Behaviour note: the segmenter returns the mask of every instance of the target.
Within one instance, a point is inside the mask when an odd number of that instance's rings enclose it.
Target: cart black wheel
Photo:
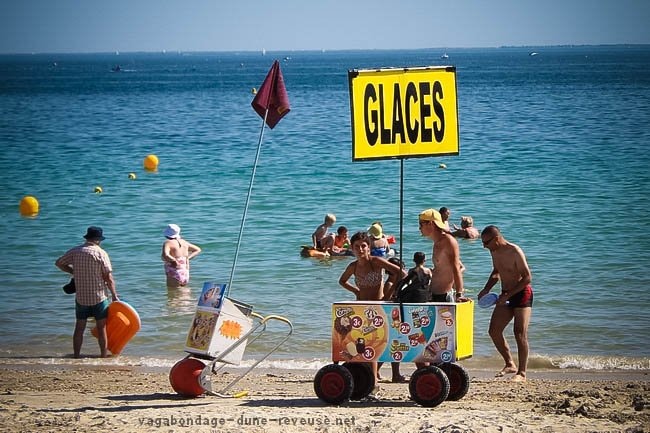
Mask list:
[[[450,391],[447,400],[456,401],[464,397],[468,392],[470,384],[470,377],[467,371],[461,366],[455,363],[445,363],[439,366],[444,371],[448,378],[450,383]]]
[[[329,404],[340,404],[349,400],[351,396],[354,386],[353,377],[349,370],[341,365],[335,364],[330,364],[321,368],[317,373],[314,380],[314,389],[318,398]]]
[[[440,368],[433,366],[429,366],[415,371],[411,377],[409,384],[409,390],[414,401],[423,406],[428,407],[434,407],[445,401],[449,393],[450,385],[449,380],[444,372]]]
[[[375,386],[375,379],[370,364],[366,363],[355,363],[347,362],[342,365],[351,373],[353,380],[353,388],[350,399],[355,400],[360,400],[371,394]]]

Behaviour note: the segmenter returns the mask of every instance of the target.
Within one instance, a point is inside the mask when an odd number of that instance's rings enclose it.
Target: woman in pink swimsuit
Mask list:
[[[189,270],[190,268],[190,260],[202,251],[199,247],[181,238],[180,233],[180,227],[175,224],[171,224],[164,230],[164,234],[167,239],[164,243],[162,249],[162,258],[166,275],[168,288],[175,288],[184,286],[188,284],[190,276]]]

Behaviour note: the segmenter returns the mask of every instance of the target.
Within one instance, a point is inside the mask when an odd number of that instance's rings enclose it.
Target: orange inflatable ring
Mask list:
[[[141,323],[138,313],[135,309],[125,302],[121,301],[117,301],[110,304],[108,310],[107,324],[106,325],[108,350],[114,355],[118,355],[132,338],[140,329]],[[98,338],[98,332],[96,326],[91,331],[92,335]]]

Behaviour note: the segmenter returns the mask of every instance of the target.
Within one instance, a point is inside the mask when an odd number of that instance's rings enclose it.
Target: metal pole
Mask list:
[[[225,295],[229,296],[233,280],[241,242],[251,196],[252,192],[255,174],[260,154],[266,121],[268,113],[268,103],[262,124],[254,163],[244,210],[241,221],[240,229],[238,238],[232,267],[230,276]]]

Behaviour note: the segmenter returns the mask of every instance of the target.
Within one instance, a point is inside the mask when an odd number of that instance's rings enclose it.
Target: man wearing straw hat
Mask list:
[[[102,227],[90,226],[84,236],[86,242],[68,251],[55,262],[56,266],[64,272],[73,275],[75,287],[75,302],[76,322],[73,337],[73,349],[75,358],[79,358],[87,319],[94,316],[96,323],[101,357],[107,357],[107,343],[106,324],[109,302],[106,293],[107,288],[110,292],[113,300],[117,302],[118,298],[112,273],[112,266],[108,255],[99,245],[104,239]]]

